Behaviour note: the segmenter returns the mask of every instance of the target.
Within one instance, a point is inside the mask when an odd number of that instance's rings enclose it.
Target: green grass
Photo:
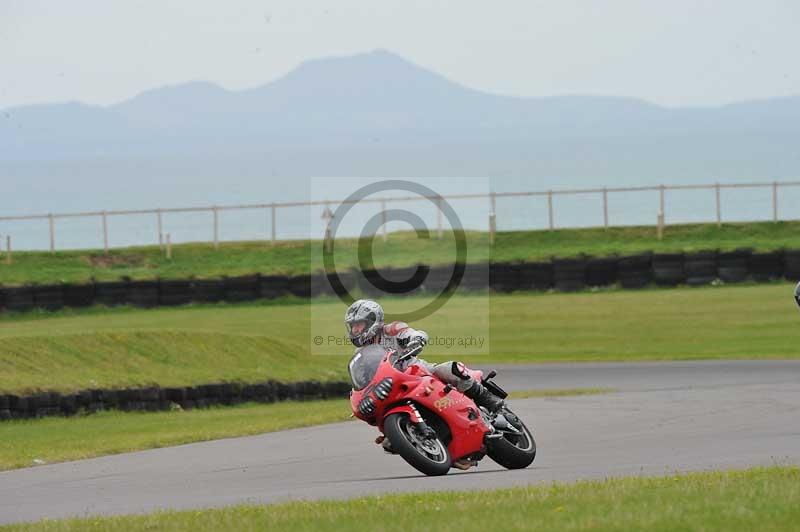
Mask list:
[[[331,356],[312,354],[312,335],[342,337],[343,303],[324,298],[312,304],[244,304],[146,310],[128,308],[27,314],[0,321],[0,391],[19,392],[46,389],[66,391],[90,387],[109,387],[147,384],[190,385],[222,380],[250,382],[272,378],[281,380],[346,378],[346,362],[353,350],[346,346],[330,349]],[[789,283],[755,285],[567,294],[531,294],[454,296],[443,309],[414,325],[434,335],[487,337],[488,347],[429,345],[423,356],[430,361],[461,359],[468,363],[645,360],[800,358],[797,336],[798,316]],[[391,314],[420,307],[420,297],[391,298],[382,302]]]
[[[104,455],[177,445],[193,442],[257,434],[292,428],[344,421],[350,419],[351,409],[347,399],[303,402],[290,401],[272,404],[245,404],[228,407],[150,413],[109,411],[90,415],[67,418],[49,418],[0,422],[0,471],[39,464],[81,459]],[[602,388],[527,390],[509,394],[512,399],[575,396],[611,392]]]
[[[31,466],[37,463],[51,463],[215,439],[256,434],[293,428],[347,420],[351,413],[348,400],[329,400],[328,401],[286,402],[271,404],[245,404],[229,407],[149,413],[108,411],[86,416],[66,418],[51,418],[11,421],[0,423],[0,470]]]
[[[28,283],[79,282],[95,278],[99,280],[115,280],[123,276],[139,279],[166,278],[210,278],[259,273],[297,274],[320,268],[320,241],[285,241],[273,246],[265,242],[223,242],[217,251],[209,244],[184,244],[174,246],[172,260],[166,260],[157,246],[117,249],[104,256],[100,250],[47,252],[19,252],[14,254],[14,263],[9,266],[0,260],[0,284],[11,285]],[[663,241],[657,241],[655,227],[628,227],[506,232],[497,233],[496,244],[490,248],[487,233],[470,231],[467,235],[468,260],[474,262],[548,259],[552,256],[567,257],[583,253],[598,256],[635,253],[648,250],[667,251],[747,247],[763,250],[782,248],[800,248],[800,222],[761,222],[757,223],[725,224],[719,229],[715,224],[701,224],[668,226]],[[376,238],[373,248],[375,264],[405,266],[417,263],[450,264],[455,256],[452,234],[445,233],[444,239],[418,239],[414,233],[398,232],[390,235],[388,243]],[[346,268],[356,265],[357,240],[337,239],[337,267]]]
[[[616,389],[599,387],[593,388],[556,389],[542,389],[520,390],[509,393],[509,399],[541,398],[550,397],[556,397],[577,396],[613,393]]]
[[[386,495],[342,501],[297,502],[266,506],[239,506],[220,509],[162,512],[139,516],[103,517],[41,522],[36,524],[12,526],[2,530],[57,531],[82,530],[138,531],[151,530],[189,531],[208,530],[267,531],[333,531],[356,530],[406,531],[417,530],[455,531],[512,530],[580,531],[623,531],[638,530],[661,531],[794,531],[800,522],[800,470],[796,467],[771,467],[739,471],[695,473],[654,478],[638,477],[493,490]]]

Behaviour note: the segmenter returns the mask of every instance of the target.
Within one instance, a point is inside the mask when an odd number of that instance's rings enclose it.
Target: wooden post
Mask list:
[[[107,215],[105,211],[103,211],[102,214],[103,239],[104,249],[104,254],[108,254],[108,247],[109,249],[108,240],[108,234]]]
[[[162,213],[161,209],[158,209],[157,212],[158,239],[159,247],[162,251],[164,248],[163,226],[162,217]]]
[[[12,257],[12,253],[11,236],[7,234],[6,239],[6,252],[7,250],[5,262],[8,265],[12,264],[13,260]]]
[[[490,194],[490,202],[489,225],[489,244],[493,246],[495,242],[496,224],[496,194],[493,190]]]
[[[778,200],[777,193],[778,183],[773,181],[772,187],[773,211],[773,221],[776,222],[778,221]]]
[[[214,249],[218,249],[219,245],[219,239],[218,230],[219,226],[218,221],[218,210],[217,206],[212,208],[213,216],[213,241]]]
[[[388,237],[387,232],[387,222],[386,205],[385,200],[381,200],[381,205],[382,229],[382,233],[383,241],[386,242]]]
[[[166,256],[167,260],[172,260],[172,249],[171,238],[169,233],[167,233],[166,236]]]
[[[663,213],[660,213],[657,217],[657,237],[660,242],[663,238],[664,226],[664,217]]]
[[[720,185],[717,181],[715,184],[716,209],[716,219],[718,228],[721,227],[721,204],[720,189]]]
[[[608,192],[606,188],[604,188],[602,193],[603,199],[603,206],[604,226],[606,229],[609,227],[608,216]]]
[[[275,246],[276,240],[276,208],[274,202],[271,206],[271,244]]]
[[[437,238],[442,239],[443,232],[442,223],[442,198],[440,197],[437,201]]]
[[[50,250],[51,254],[55,254],[55,239],[54,218],[52,214],[48,214],[49,228],[50,246]]]
[[[553,203],[552,199],[553,195],[552,190],[548,190],[547,196],[548,202],[548,208],[549,228],[550,230],[554,229],[554,224]]]
[[[662,183],[659,188],[659,200],[660,210],[659,212],[661,216],[665,218],[665,187]]]

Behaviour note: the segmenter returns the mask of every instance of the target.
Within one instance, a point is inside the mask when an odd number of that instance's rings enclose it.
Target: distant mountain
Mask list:
[[[249,90],[231,91],[202,81],[150,90],[118,104],[100,108],[75,102],[7,108],[0,112],[0,174],[47,180],[76,179],[88,182],[130,179],[132,170],[158,175],[204,176],[233,168],[245,180],[255,176],[348,175],[470,175],[597,178],[609,185],[609,179],[717,179],[754,177],[787,178],[800,176],[800,96],[746,102],[717,107],[665,108],[632,98],[575,95],[540,98],[520,98],[490,94],[464,87],[387,51],[307,61],[274,82]]]

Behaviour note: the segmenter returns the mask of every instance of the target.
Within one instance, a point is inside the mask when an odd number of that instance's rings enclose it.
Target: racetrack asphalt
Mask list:
[[[538,445],[538,457],[529,469],[507,472],[487,458],[477,468],[430,479],[419,474],[398,457],[386,455],[373,443],[377,430],[359,421],[346,422],[240,438],[227,439],[36,467],[0,473],[0,524],[59,517],[150,512],[159,509],[183,509],[249,503],[270,503],[294,499],[344,498],[390,492],[492,488],[629,475],[657,475],[675,472],[781,464],[800,463],[800,361],[703,361],[499,366],[497,382],[509,390],[552,388],[609,387],[618,390],[613,394],[512,400],[510,404],[532,429]]]

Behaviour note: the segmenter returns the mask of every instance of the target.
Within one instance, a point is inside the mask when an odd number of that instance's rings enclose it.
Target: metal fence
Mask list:
[[[765,220],[794,219],[790,217],[779,218],[779,206],[781,190],[800,186],[800,181],[776,181],[769,183],[721,183],[686,185],[655,185],[631,187],[613,187],[574,189],[556,189],[541,191],[498,192],[460,194],[450,194],[432,198],[421,196],[380,197],[361,199],[358,203],[379,204],[381,211],[385,211],[387,202],[409,202],[425,200],[456,202],[460,200],[487,200],[488,218],[480,225],[492,234],[505,214],[498,214],[498,203],[510,198],[538,197],[546,200],[546,224],[544,229],[555,229],[557,225],[554,198],[559,196],[586,195],[595,196],[602,208],[602,219],[592,220],[582,216],[580,227],[608,227],[615,225],[609,214],[610,196],[634,193],[652,192],[658,195],[658,212],[654,212],[649,222],[635,225],[656,225],[660,219],[665,225],[669,222],[666,199],[670,191],[708,191],[714,193],[715,218],[704,221],[723,223],[723,210],[721,191],[732,189],[764,189],[771,192],[771,212],[759,214],[759,219]],[[273,243],[282,238],[278,226],[278,210],[299,209],[312,209],[319,206],[319,212],[343,204],[344,200],[276,202],[235,205],[217,205],[198,207],[97,211],[9,216],[0,216],[0,232],[9,246],[14,233],[6,228],[9,222],[23,222],[33,224],[46,224],[49,246],[42,242],[38,249],[48,249],[53,253],[57,249],[58,221],[70,219],[95,219],[97,223],[97,242],[107,253],[110,247],[109,217],[134,216],[144,225],[150,226],[155,222],[155,231],[150,242],[164,247],[169,235],[164,229],[164,215],[171,214],[204,213],[208,215],[207,237],[199,240],[209,242],[218,248],[220,241],[220,213],[234,211],[260,211],[264,213],[264,231],[261,239]],[[439,208],[436,218],[437,233],[442,233],[442,216]],[[734,216],[726,217],[725,221],[741,221]]]

